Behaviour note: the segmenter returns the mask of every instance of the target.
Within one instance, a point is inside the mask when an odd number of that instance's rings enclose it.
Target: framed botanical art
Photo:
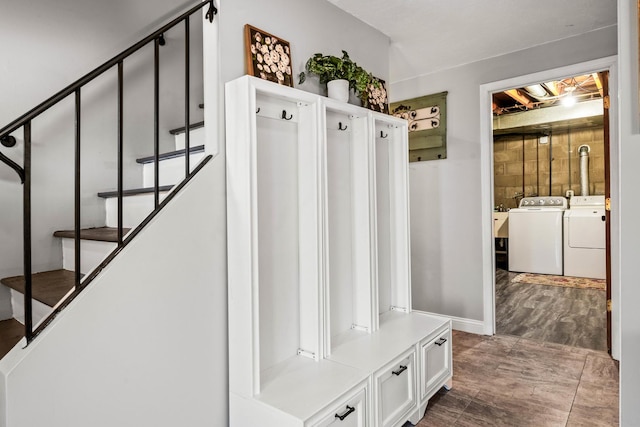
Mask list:
[[[293,80],[291,56],[291,51],[289,42],[252,26],[246,23],[245,28],[245,47],[247,74],[284,85],[293,87]]]
[[[408,120],[409,140],[409,162],[446,159],[446,103],[447,91],[435,94],[394,103],[390,105],[392,115]]]

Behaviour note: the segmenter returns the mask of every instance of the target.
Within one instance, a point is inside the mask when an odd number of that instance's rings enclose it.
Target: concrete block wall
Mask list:
[[[590,145],[589,164],[589,194],[604,194],[605,184],[604,135],[602,126],[585,129],[571,129],[552,133],[547,144],[540,144],[537,136],[525,135],[495,136],[494,141],[494,205],[509,208],[516,207],[515,193],[522,193],[526,196],[538,195],[564,196],[567,190],[572,189],[576,195],[580,195],[580,161],[577,149],[584,144]]]

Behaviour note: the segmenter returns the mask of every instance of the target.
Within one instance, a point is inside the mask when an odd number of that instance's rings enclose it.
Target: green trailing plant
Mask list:
[[[299,74],[299,84],[302,84],[306,79],[308,74],[314,74],[318,76],[321,84],[325,84],[333,80],[343,79],[349,81],[349,88],[355,92],[362,99],[366,98],[369,86],[380,87],[380,83],[374,76],[352,61],[347,52],[342,49],[342,58],[338,57],[319,53],[314,54],[306,63],[305,70]]]

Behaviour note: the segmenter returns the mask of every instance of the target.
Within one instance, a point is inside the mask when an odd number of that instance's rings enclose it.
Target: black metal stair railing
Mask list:
[[[82,291],[113,258],[158,212],[171,198],[206,162],[208,158],[197,168],[191,171],[189,161],[190,143],[189,132],[190,118],[189,97],[190,83],[190,36],[189,18],[204,7],[208,6],[205,18],[211,23],[218,12],[213,0],[209,0],[199,3],[140,41],[87,74],[7,125],[0,129],[0,144],[5,147],[14,147],[17,141],[12,133],[22,128],[24,149],[23,167],[0,152],[0,161],[11,168],[18,174],[23,185],[23,247],[25,291],[24,297],[25,317],[25,336],[28,345],[78,293]],[[74,185],[75,289],[66,300],[59,304],[51,315],[47,318],[34,330],[32,316],[31,207],[31,122],[43,113],[72,94],[75,98],[75,155],[74,164],[75,172]],[[80,174],[81,168],[81,88],[114,67],[117,67],[117,201],[117,248],[95,269],[81,281],[82,276],[80,268],[81,258],[80,244],[81,216],[80,202],[81,190]],[[123,80],[124,60],[150,43],[154,44],[154,210],[140,226],[124,237],[123,232],[123,129],[124,123],[123,102]],[[184,22],[185,36],[185,113],[185,180],[177,186],[176,190],[160,203],[159,166],[159,68],[160,46],[165,44],[164,33],[180,24]]]

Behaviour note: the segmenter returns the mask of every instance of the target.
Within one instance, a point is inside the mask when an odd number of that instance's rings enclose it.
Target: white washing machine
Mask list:
[[[605,200],[604,196],[575,196],[571,199],[570,208],[564,212],[564,275],[569,276],[603,279],[606,279],[606,255]]]
[[[567,199],[559,196],[548,197],[526,197],[521,200],[519,207],[509,211],[509,271],[559,275],[563,275],[563,216],[567,206]]]

